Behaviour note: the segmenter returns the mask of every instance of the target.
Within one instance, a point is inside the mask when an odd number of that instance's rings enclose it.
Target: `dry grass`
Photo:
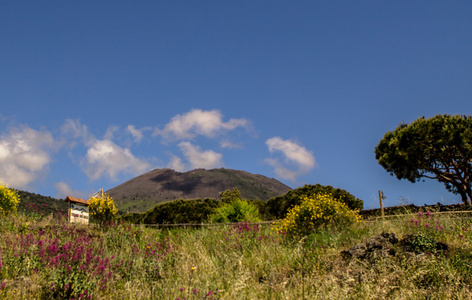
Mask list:
[[[0,260],[2,264],[0,275],[0,299],[53,299],[76,298],[108,299],[393,299],[472,299],[472,238],[470,217],[456,216],[425,217],[412,216],[383,222],[361,223],[337,232],[318,232],[299,240],[292,240],[286,236],[273,234],[270,226],[256,227],[243,225],[211,228],[171,230],[159,230],[122,224],[114,224],[105,228],[68,226],[57,221],[37,216],[17,215],[0,219]],[[339,253],[368,238],[382,232],[394,232],[398,237],[421,233],[448,244],[450,250],[445,254],[434,254],[426,253],[414,254],[398,251],[397,255],[373,261],[345,260]],[[99,259],[104,261],[108,258],[111,263],[105,266],[105,274],[94,273],[99,267],[91,267],[84,280],[74,280],[74,276],[80,276],[80,266],[86,264],[85,256],[70,264],[78,269],[69,274],[65,265],[57,266],[39,258],[39,241],[50,244],[57,237],[59,247],[71,243],[73,247],[80,247],[76,240],[81,237],[87,237],[84,242]],[[72,291],[65,293],[66,284],[74,285]],[[51,291],[51,283],[58,287],[59,292]],[[75,253],[60,250],[55,255]],[[166,247],[158,249],[156,242]],[[28,239],[34,241],[28,245]]]

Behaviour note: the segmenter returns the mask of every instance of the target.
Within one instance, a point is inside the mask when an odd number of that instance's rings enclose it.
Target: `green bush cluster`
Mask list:
[[[221,201],[216,199],[207,198],[203,199],[193,199],[185,200],[181,199],[168,202],[161,203],[157,205],[143,214],[137,214],[129,213],[122,216],[122,219],[135,223],[150,224],[174,224],[193,223],[195,224],[207,222],[210,215],[214,213],[215,209],[223,205]]]
[[[356,198],[345,190],[317,184],[318,185],[307,185],[288,192],[287,194],[270,199],[269,201],[242,199],[240,191],[236,188],[219,193],[222,200],[209,198],[201,199],[190,199],[186,200],[182,199],[161,203],[144,213],[127,213],[121,216],[122,219],[132,223],[153,224],[163,224],[204,223],[209,221],[218,222],[223,222],[227,220],[230,222],[283,219],[287,214],[288,210],[293,207],[300,204],[303,198],[319,193],[330,194],[336,199],[351,209],[361,210],[363,206],[363,201]]]

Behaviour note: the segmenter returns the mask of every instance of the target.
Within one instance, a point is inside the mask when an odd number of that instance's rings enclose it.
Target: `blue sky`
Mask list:
[[[378,207],[378,189],[384,190],[388,207],[407,201],[415,204],[460,203],[460,198],[446,191],[440,183],[430,180],[413,184],[391,176],[375,161],[374,148],[385,133],[403,122],[409,123],[421,116],[431,117],[437,114],[472,114],[472,2],[468,1],[63,1],[1,1],[0,10],[0,180],[10,186],[45,195],[60,197],[67,195],[86,197],[102,187],[106,190],[152,169],[169,167],[182,171],[198,168],[226,168],[242,170],[278,179],[293,188],[307,184],[320,184],[343,188],[365,201],[365,208]]]

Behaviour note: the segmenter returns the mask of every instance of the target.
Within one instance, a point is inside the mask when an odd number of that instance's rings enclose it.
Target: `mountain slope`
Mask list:
[[[265,201],[276,196],[282,195],[292,189],[275,179],[242,171],[227,169],[214,169],[210,170],[198,169],[183,173],[168,169],[156,169],[134,178],[107,191],[113,198],[119,210],[126,212],[143,212],[148,209],[154,207],[157,203],[179,199],[215,198],[219,200],[219,193],[226,190],[235,187],[239,189],[243,198],[250,199],[257,199]]]

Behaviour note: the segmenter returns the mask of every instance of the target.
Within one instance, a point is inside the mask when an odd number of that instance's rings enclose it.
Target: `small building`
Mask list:
[[[88,200],[78,198],[70,196],[67,196],[65,200],[68,204],[68,218],[70,223],[76,223],[89,224],[89,204]]]

